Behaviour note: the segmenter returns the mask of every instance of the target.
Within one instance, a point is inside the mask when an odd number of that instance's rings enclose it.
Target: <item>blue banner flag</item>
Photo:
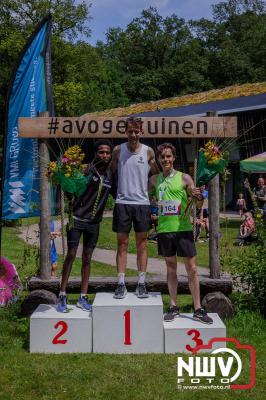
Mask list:
[[[53,115],[53,104],[51,90],[51,69],[50,46],[51,17],[47,15],[38,25],[24,49],[10,84],[7,105],[7,113],[5,145],[4,174],[4,182],[2,206],[2,219],[8,220],[40,215],[40,198],[39,194],[40,186],[40,163],[38,147],[38,139],[18,138],[18,117],[37,117],[39,112],[49,111],[49,115]]]

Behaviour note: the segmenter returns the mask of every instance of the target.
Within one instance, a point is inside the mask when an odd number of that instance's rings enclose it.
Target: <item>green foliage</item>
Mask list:
[[[106,44],[99,42],[96,47],[103,58],[112,61],[121,74],[123,85],[130,102],[139,102],[173,96],[185,92],[193,92],[203,90],[212,86],[204,76],[207,66],[202,54],[202,50],[198,40],[194,39],[186,22],[174,15],[163,18],[156,9],[151,7],[147,10],[143,10],[139,18],[135,18],[124,31],[118,28],[110,28],[106,35]]]
[[[259,0],[228,0],[213,6],[213,11],[214,23],[204,19],[191,22],[191,26],[200,41],[209,65],[207,72],[210,80],[214,87],[222,87],[238,83],[251,82],[265,80],[266,72],[266,65],[264,61],[266,54],[265,42],[266,28],[266,10],[265,1]]]
[[[109,194],[108,198],[105,208],[105,210],[113,210],[115,203],[115,202],[112,196],[110,195]]]
[[[202,19],[195,21],[186,21],[174,14],[163,18],[155,8],[151,7],[141,12],[140,16],[132,20],[125,29],[110,27],[107,32],[105,42],[100,42],[94,47],[85,42],[90,33],[90,5],[87,1],[67,0],[46,0],[34,1],[2,0],[0,18],[0,112],[4,115],[7,89],[12,70],[16,64],[21,50],[40,19],[50,11],[53,18],[52,53],[52,69],[56,114],[60,116],[74,116],[105,109],[126,106],[132,103],[160,99],[188,93],[194,93],[238,83],[253,82],[266,80],[266,48],[265,44],[266,30],[266,21],[265,2],[260,0],[228,0],[213,6],[213,20]],[[3,131],[3,117],[0,122],[0,130]],[[76,41],[81,37],[85,41]]]
[[[78,34],[82,34],[86,36],[90,36],[90,30],[88,26],[90,5],[87,1],[65,0],[61,1],[55,0],[40,0],[36,1],[16,0],[1,0],[1,7],[0,22],[5,27],[12,28],[17,30],[24,31],[28,34],[33,30],[38,22],[46,15],[50,12],[53,16],[53,32],[58,36],[70,39],[76,38]]]
[[[21,400],[37,399],[44,400],[64,400],[89,399],[100,400],[104,399],[157,400],[161,399],[174,400],[178,399],[187,400],[194,398],[198,400],[221,400],[231,400],[235,399],[248,400],[263,399],[266,390],[265,373],[266,350],[265,343],[266,322],[257,313],[237,313],[232,320],[225,321],[227,336],[237,338],[241,343],[253,345],[257,352],[256,359],[256,384],[253,389],[240,391],[226,390],[221,391],[215,390],[199,390],[192,396],[192,390],[178,391],[176,384],[176,368],[177,354],[99,354],[93,353],[87,354],[67,353],[58,355],[54,354],[39,354],[29,353],[29,333],[30,323],[29,318],[23,318],[19,315],[20,307],[20,302],[7,309],[0,309],[0,339],[1,353],[0,362],[1,374],[0,397],[4,400],[16,399]],[[244,383],[248,382],[247,368],[250,364],[246,350],[242,357],[243,365]],[[183,310],[190,310],[191,297],[179,295],[178,298]],[[69,300],[70,304],[77,302],[77,295],[70,295]],[[163,296],[165,306],[168,302],[168,297]],[[92,302],[94,296],[90,294],[89,298]]]
[[[266,305],[265,303],[266,295],[266,229],[265,226],[260,228],[259,232],[259,238],[258,243],[245,247],[242,250],[238,255],[232,258],[231,263],[231,271],[234,277],[234,283],[239,292],[239,307],[247,308],[252,310],[257,309],[266,317]]]

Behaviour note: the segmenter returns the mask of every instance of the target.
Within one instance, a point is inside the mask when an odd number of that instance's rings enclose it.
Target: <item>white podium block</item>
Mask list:
[[[56,311],[56,306],[52,305],[40,304],[30,318],[30,353],[85,353],[92,352],[92,322],[91,313],[82,310],[74,305],[67,305],[70,310],[68,313],[60,313]]]
[[[150,293],[150,298],[140,299],[133,293],[128,293],[124,299],[113,299],[113,293],[97,293],[93,305],[93,352],[98,353],[164,353],[163,332],[163,305],[160,293]]]
[[[209,340],[216,337],[219,338],[226,337],[226,328],[223,322],[216,313],[210,313],[209,315],[213,320],[213,324],[209,325],[203,323],[192,319],[193,314],[182,314],[170,322],[164,322],[165,353],[176,353],[180,352],[191,353],[195,347],[201,344],[208,344]],[[227,346],[222,342],[219,343],[214,343],[212,349],[208,350],[204,350],[204,352],[210,352],[214,349]]]

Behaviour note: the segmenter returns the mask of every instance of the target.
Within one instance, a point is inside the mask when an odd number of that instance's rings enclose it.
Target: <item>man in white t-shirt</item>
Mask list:
[[[113,156],[111,168],[118,173],[118,187],[116,201],[113,216],[113,231],[117,233],[117,259],[118,282],[114,297],[118,299],[124,298],[127,292],[125,284],[125,273],[127,261],[128,238],[133,224],[135,233],[137,252],[137,265],[139,273],[139,277],[136,292],[137,296],[141,298],[149,297],[145,284],[145,280],[147,265],[147,250],[146,245],[147,233],[151,225],[150,216],[150,203],[148,193],[148,181],[149,171],[153,174],[158,173],[158,167],[155,160],[155,155],[153,149],[145,145],[140,142],[140,137],[143,132],[141,119],[131,117],[126,120],[126,133],[128,141],[116,147],[113,152]]]

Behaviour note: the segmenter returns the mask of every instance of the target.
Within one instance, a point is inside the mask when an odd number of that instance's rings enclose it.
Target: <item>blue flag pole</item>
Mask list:
[[[40,164],[38,146],[38,140],[21,138],[18,135],[18,117],[35,117],[41,112],[48,111],[51,116],[54,112],[51,79],[51,60],[50,49],[51,27],[51,15],[47,15],[38,25],[26,44],[22,52],[19,60],[14,70],[9,86],[7,98],[5,132],[3,150],[3,165],[1,185],[1,205],[0,210],[1,216],[1,220],[13,220],[27,217],[40,215]],[[1,228],[0,230],[0,241],[1,239]]]

